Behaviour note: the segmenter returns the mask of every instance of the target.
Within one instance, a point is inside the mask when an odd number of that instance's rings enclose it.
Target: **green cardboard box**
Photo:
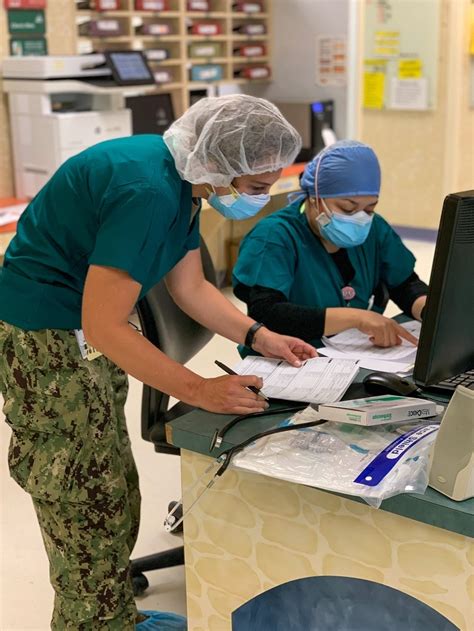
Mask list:
[[[34,34],[43,35],[46,31],[46,24],[44,10],[8,10],[8,28],[10,34]]]
[[[33,55],[37,56],[48,55],[46,38],[42,37],[43,38],[10,38],[10,54],[13,56],[24,56]]]

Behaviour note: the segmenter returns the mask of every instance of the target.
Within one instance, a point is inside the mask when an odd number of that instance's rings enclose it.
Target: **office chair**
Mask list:
[[[176,305],[168,292],[164,280],[151,289],[137,305],[137,312],[143,335],[169,357],[183,365],[202,349],[213,338],[213,333],[189,317]],[[144,384],[142,396],[141,421],[141,434],[143,439],[153,443],[156,452],[179,455],[180,450],[166,442],[165,427],[166,423],[192,410],[192,406],[179,401],[169,409],[169,395]],[[149,584],[144,572],[176,566],[184,564],[184,547],[180,546],[131,561],[131,575],[135,596],[143,593]],[[213,263],[206,245],[201,236],[201,255],[205,278],[216,286],[216,277]]]

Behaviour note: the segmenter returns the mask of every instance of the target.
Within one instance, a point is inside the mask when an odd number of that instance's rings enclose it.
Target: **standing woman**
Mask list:
[[[285,359],[294,364],[315,354],[310,346],[293,337],[279,336],[242,314],[203,277],[199,246],[199,199],[204,198],[221,213],[236,220],[255,215],[268,200],[268,190],[300,150],[300,137],[273,105],[262,99],[239,95],[199,101],[171,126],[164,138],[152,134],[107,141],[86,150],[63,164],[25,210],[0,272],[0,383],[6,419],[12,430],[9,461],[11,475],[32,497],[50,563],[51,581],[56,593],[51,629],[82,631],[185,628],[185,621],[179,616],[169,628],[159,613],[137,614],[129,574],[129,557],[138,534],[140,500],[137,477],[124,418],[128,374],[187,403],[212,411],[238,414],[263,410],[267,404],[245,387],[262,385],[260,378],[233,376],[205,379],[168,358],[127,323],[135,303],[163,277],[176,303],[189,315],[211,330],[239,343],[246,340],[261,354]],[[89,362],[81,352],[83,337],[102,354]]]

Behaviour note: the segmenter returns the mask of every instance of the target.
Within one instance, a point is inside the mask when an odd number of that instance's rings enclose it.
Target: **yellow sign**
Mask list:
[[[471,0],[470,22],[470,54],[474,56],[474,2]]]
[[[377,57],[397,57],[400,53],[400,33],[397,31],[376,31],[375,36],[374,55]]]
[[[422,78],[422,64],[421,59],[400,59],[398,63],[398,79],[417,79]]]
[[[363,107],[370,109],[382,109],[384,104],[385,80],[385,74],[382,72],[364,72],[364,79]]]

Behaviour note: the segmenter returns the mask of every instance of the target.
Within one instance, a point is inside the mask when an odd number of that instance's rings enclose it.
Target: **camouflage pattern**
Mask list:
[[[129,573],[129,559],[138,531],[140,503],[138,479],[125,423],[124,406],[127,393],[127,376],[103,355],[91,362],[82,359],[73,331],[55,330],[25,331],[0,321],[0,390],[4,397],[4,413],[12,431],[9,453],[10,472],[15,481],[32,496],[49,560],[51,581],[56,593],[51,628],[56,631],[70,630],[79,631],[126,631],[135,629],[136,610]]]

